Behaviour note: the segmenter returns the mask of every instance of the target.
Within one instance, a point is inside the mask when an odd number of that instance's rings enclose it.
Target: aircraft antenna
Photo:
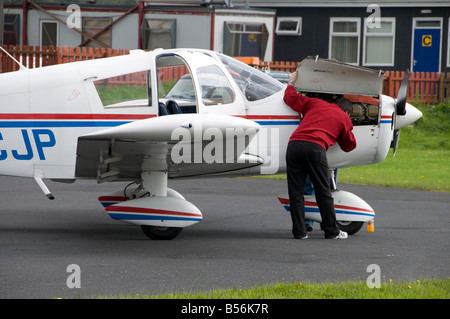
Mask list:
[[[8,52],[1,46],[0,45],[0,49],[15,62],[19,65],[20,69],[18,70],[21,70],[28,69],[17,60]]]

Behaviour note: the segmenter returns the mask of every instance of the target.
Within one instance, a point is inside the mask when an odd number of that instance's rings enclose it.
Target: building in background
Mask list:
[[[416,72],[450,72],[450,1],[414,0],[340,1],[336,0],[318,1],[288,1],[284,0],[273,2],[263,0],[255,1],[251,4],[275,9],[277,18],[274,55],[274,60],[297,60],[309,55],[317,55],[357,65],[387,70],[402,70],[409,69]]]
[[[79,12],[74,11],[73,7],[69,8],[73,1],[55,1],[5,0],[5,37],[4,44],[50,45],[57,46],[81,46],[110,47],[120,49],[191,48],[199,48],[219,51],[234,56],[256,56],[263,60],[272,61],[275,21],[275,10],[271,9],[238,8],[225,1],[216,2],[200,1],[195,5],[190,1],[162,1],[158,3],[132,0],[106,1],[97,0],[77,1]],[[79,28],[74,28],[69,26],[79,16]]]
[[[316,55],[358,65],[387,70],[405,70],[435,72],[450,72],[450,2],[446,0],[377,0],[344,1],[332,0],[321,1],[277,0],[190,0],[183,1],[167,0],[148,1],[130,0],[95,0],[73,1],[3,0],[4,13],[3,44],[16,44],[67,46],[97,46],[124,49],[185,48],[189,47],[215,50],[234,56],[256,56],[265,61],[298,61],[307,56]],[[79,28],[71,28],[67,22],[77,20]],[[68,10],[69,6],[76,3],[80,11]]]

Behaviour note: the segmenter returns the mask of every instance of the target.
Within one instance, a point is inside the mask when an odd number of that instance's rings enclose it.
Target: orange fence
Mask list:
[[[429,104],[436,104],[450,99],[450,73],[428,72],[412,72],[409,79],[408,93],[407,100]],[[402,80],[405,73],[404,71],[387,71],[385,77],[383,91],[384,94],[391,96],[396,97]]]
[[[412,72],[409,79],[409,83],[407,100],[413,102],[418,102],[426,104],[436,104],[450,99],[450,73],[428,72]],[[298,62],[275,61],[267,62],[260,61],[258,58],[250,57],[240,57],[239,60],[252,66],[262,70],[269,69],[273,71],[278,71],[295,72]],[[398,91],[405,73],[404,71],[386,71],[383,86],[383,94],[393,97],[397,97]]]
[[[100,58],[110,57],[115,56],[129,54],[129,50],[119,49],[104,48],[80,47],[56,47],[56,64],[66,63],[70,62]]]
[[[32,68],[76,61],[100,58],[128,54],[130,50],[123,50],[99,48],[71,47],[4,46],[5,49],[17,60],[27,68]],[[450,73],[412,72],[410,77],[407,100],[413,102],[419,102],[427,104],[436,104],[450,99]],[[240,58],[240,60],[252,66],[262,69],[269,69],[275,71],[281,71],[292,72],[296,69],[298,62],[274,61],[269,62],[261,61],[257,58],[251,57]],[[404,71],[386,71],[383,89],[383,94],[396,97],[402,80],[404,75]],[[0,51],[0,73],[15,71],[20,67],[2,51]],[[170,77],[176,79],[185,72],[181,71],[180,75],[162,73],[166,81]]]
[[[6,45],[2,47],[26,68],[34,68],[38,67],[71,62],[85,60],[129,54],[129,50],[123,50],[87,47],[62,47],[44,46],[42,47]],[[19,70],[20,66],[10,58],[2,51],[0,51],[0,73],[15,71]]]
[[[289,62],[281,61],[272,61],[268,62],[266,61],[262,61],[257,57],[236,57],[238,60],[251,66],[259,69],[262,70],[271,69],[269,70],[278,71],[293,72],[297,69],[298,62],[294,62],[288,61]]]

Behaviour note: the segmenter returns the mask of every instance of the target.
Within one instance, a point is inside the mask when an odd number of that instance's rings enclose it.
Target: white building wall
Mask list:
[[[138,48],[138,36],[139,30],[137,13],[132,13],[123,18],[112,26],[112,47],[118,49],[134,49]],[[44,12],[39,10],[28,10],[28,45],[40,45],[40,34],[41,30],[40,26],[40,22],[44,20],[50,21],[54,21],[56,20]],[[78,46],[82,40],[82,35],[58,21],[58,46]],[[104,17],[110,17],[114,21],[124,14],[121,12],[105,12],[81,11],[81,18],[88,17],[97,18]],[[60,11],[48,11],[53,15],[66,22],[72,12]]]
[[[210,49],[211,23],[211,13],[183,12],[172,13],[168,12],[153,11],[145,14],[145,19],[176,19],[176,48],[187,48]]]
[[[224,22],[264,22],[269,32],[267,47],[263,61],[272,61],[275,19],[275,11],[252,10],[218,9],[207,11],[183,10],[185,11],[176,10],[172,11],[151,9],[144,14],[144,19],[176,19],[176,48],[189,48],[212,49],[219,52],[223,52],[223,42]],[[139,16],[137,11],[129,14],[112,26],[112,47],[116,49],[135,49],[139,47]],[[40,25],[41,21],[55,21],[53,17],[42,11],[35,9],[28,9],[27,31],[28,45],[36,46],[40,45],[41,29]],[[58,46],[78,46],[82,41],[82,35],[69,28],[64,24],[58,21]],[[122,16],[125,12],[97,11],[81,11],[81,17],[110,17],[115,20]],[[50,10],[49,12],[63,21],[67,21],[72,12],[63,10]],[[22,21],[22,9],[9,9],[5,8],[4,13],[16,13],[21,15]],[[24,42],[20,31],[21,43]]]

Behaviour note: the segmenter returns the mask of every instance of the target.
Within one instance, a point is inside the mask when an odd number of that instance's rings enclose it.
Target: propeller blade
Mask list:
[[[405,115],[406,113],[406,104],[408,85],[410,75],[410,71],[407,69],[401,83],[400,88],[398,92],[396,103],[396,115]]]
[[[400,86],[395,104],[395,112],[393,115],[393,126],[394,130],[393,135],[393,139],[391,143],[391,147],[393,148],[393,157],[395,157],[396,151],[398,144],[400,135],[400,131],[397,127],[396,120],[397,116],[401,116],[406,115],[406,103],[408,87],[410,72],[408,68],[405,73]]]
[[[391,141],[391,146],[393,149],[393,157],[395,157],[396,151],[398,144],[400,135],[400,131],[401,130],[398,129],[394,130],[394,135],[392,143]]]

